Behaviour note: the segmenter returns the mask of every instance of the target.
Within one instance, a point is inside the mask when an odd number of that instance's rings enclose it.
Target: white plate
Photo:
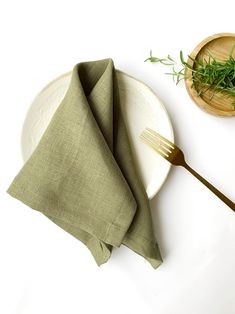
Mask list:
[[[117,74],[120,90],[120,96],[121,104],[131,143],[132,148],[137,166],[148,196],[151,199],[158,192],[166,178],[170,168],[170,164],[140,140],[139,136],[145,127],[150,127],[157,131],[170,140],[174,142],[174,138],[172,126],[168,115],[165,108],[157,96],[148,86],[136,79],[118,70]],[[29,109],[23,126],[21,143],[23,160],[26,161],[30,156],[37,145],[55,111],[66,93],[71,77],[71,71],[57,78],[48,84],[34,99]]]

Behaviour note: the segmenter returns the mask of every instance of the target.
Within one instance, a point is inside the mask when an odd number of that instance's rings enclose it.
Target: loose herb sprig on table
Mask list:
[[[232,106],[235,111],[235,60],[233,56],[233,52],[235,48],[235,44],[232,48],[230,53],[225,61],[220,61],[214,58],[212,54],[208,51],[208,60],[199,58],[195,59],[189,56],[188,57],[192,62],[193,66],[184,60],[183,51],[180,51],[180,65],[169,55],[165,58],[160,58],[152,56],[152,51],[150,51],[150,57],[144,61],[156,62],[171,67],[172,72],[165,74],[172,75],[177,85],[185,76],[185,70],[188,69],[192,72],[192,86],[197,92],[199,96],[210,90],[212,92],[210,98],[211,100],[215,94],[222,93],[228,98],[232,98]],[[180,66],[179,71],[177,68]]]

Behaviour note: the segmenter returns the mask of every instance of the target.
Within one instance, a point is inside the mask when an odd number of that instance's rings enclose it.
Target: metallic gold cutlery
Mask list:
[[[218,197],[234,211],[235,211],[235,204],[211,184],[200,175],[187,164],[185,160],[183,152],[174,144],[164,137],[155,131],[147,127],[140,136],[142,140],[156,151],[169,162],[176,166],[181,166],[188,170],[192,174],[206,186]]]

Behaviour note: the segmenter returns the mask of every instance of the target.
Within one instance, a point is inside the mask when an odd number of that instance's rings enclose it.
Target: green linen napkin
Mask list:
[[[148,199],[133,162],[132,154],[120,106],[118,87],[114,65],[111,59],[98,60],[100,61],[84,62],[74,66],[68,90],[50,122],[37,147],[14,179],[7,192],[30,207],[41,212],[59,226],[84,243],[90,250],[98,265],[105,263],[109,258],[113,247],[118,247],[123,244],[142,256],[156,269],[162,262],[160,251],[154,237],[151,215]]]

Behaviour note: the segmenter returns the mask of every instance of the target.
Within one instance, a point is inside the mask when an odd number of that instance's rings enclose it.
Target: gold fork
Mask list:
[[[140,137],[144,142],[150,146],[169,162],[176,166],[181,166],[188,170],[192,174],[206,186],[218,197],[234,211],[235,211],[235,204],[211,184],[200,175],[187,164],[185,160],[183,152],[174,144],[158,133],[150,128],[146,128],[142,133]]]

